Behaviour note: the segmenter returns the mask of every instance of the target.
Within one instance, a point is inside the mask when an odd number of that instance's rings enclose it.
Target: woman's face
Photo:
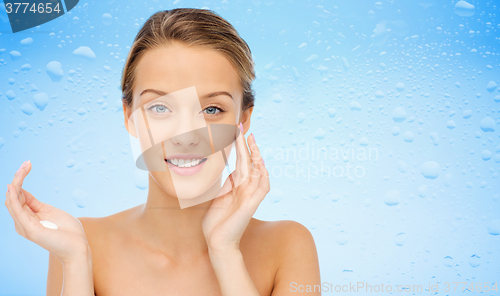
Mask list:
[[[169,45],[156,49],[147,51],[142,57],[135,70],[135,82],[132,108],[124,105],[127,131],[139,140],[143,162],[157,184],[167,193],[180,199],[190,199],[200,196],[216,185],[220,186],[220,178],[230,152],[240,118],[242,95],[238,74],[226,57],[214,50],[198,47],[188,47],[178,42],[174,42]]]

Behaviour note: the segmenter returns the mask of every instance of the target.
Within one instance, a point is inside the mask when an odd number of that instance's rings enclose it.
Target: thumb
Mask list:
[[[43,203],[38,200],[30,193],[24,189],[22,189],[22,193],[25,197],[26,201],[26,203],[31,209],[34,213],[36,213],[40,211],[44,205],[44,203]]]
[[[216,198],[219,197],[223,196],[232,191],[234,186],[234,173],[236,172],[232,172],[225,181],[223,185],[219,191],[216,196]]]

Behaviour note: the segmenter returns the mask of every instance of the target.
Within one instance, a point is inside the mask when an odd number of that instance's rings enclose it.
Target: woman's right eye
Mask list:
[[[148,108],[149,110],[153,110],[157,113],[164,113],[168,111],[170,111],[166,106],[159,104],[155,105],[154,105]]]

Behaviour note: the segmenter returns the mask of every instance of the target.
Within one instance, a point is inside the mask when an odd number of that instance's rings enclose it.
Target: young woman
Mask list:
[[[13,219],[18,233],[49,251],[49,267],[46,292],[48,296],[63,295],[121,295],[253,295],[321,295],[319,266],[314,240],[305,226],[293,221],[263,221],[251,218],[270,188],[268,174],[256,144],[257,137],[244,135],[249,128],[254,101],[251,82],[255,78],[250,48],[226,20],[209,10],[183,8],[157,12],[148,19],[137,35],[128,55],[122,78],[123,106],[126,128],[131,135],[137,138],[146,136],[147,131],[138,128],[139,122],[130,119],[134,110],[146,110],[157,116],[171,116],[186,111],[183,101],[174,106],[148,106],[150,102],[166,94],[195,86],[205,121],[210,124],[232,124],[242,130],[236,141],[237,167],[223,185],[217,183],[219,194],[213,199],[182,209],[172,183],[175,173],[183,170],[175,160],[167,159],[170,170],[149,172],[149,189],[146,203],[109,216],[96,218],[84,217],[77,218],[38,200],[21,186],[32,166],[29,160],[23,164],[8,187],[6,205]],[[196,148],[200,141],[195,133],[188,133],[182,137],[164,141],[165,145],[171,145],[171,150],[182,154]],[[196,173],[184,177],[185,182],[191,181],[193,186],[198,186]],[[52,221],[59,229],[44,228],[44,221]],[[216,168],[206,161],[205,173]]]

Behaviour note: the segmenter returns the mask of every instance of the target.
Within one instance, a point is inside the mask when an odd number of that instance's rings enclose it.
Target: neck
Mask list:
[[[176,258],[197,256],[209,253],[206,241],[202,231],[202,221],[211,203],[211,198],[207,200],[206,196],[199,199],[197,198],[200,202],[192,206],[181,208],[178,198],[169,194],[159,186],[149,173],[149,189],[146,203],[139,207],[138,220],[141,233],[149,245],[159,250]],[[214,189],[220,188],[220,179],[209,191],[210,196],[214,196]]]

